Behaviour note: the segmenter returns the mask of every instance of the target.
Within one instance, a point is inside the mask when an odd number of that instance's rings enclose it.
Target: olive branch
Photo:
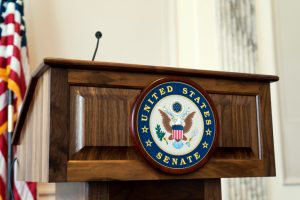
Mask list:
[[[165,137],[164,137],[166,133],[165,132],[161,130],[161,128],[159,124],[157,124],[155,128],[158,139],[161,141],[164,140],[168,145],[168,143]]]

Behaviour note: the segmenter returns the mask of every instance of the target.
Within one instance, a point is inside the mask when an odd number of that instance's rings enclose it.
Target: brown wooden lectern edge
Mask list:
[[[230,72],[216,71],[203,70],[174,67],[155,66],[135,64],[129,64],[119,63],[105,62],[93,61],[73,60],[57,58],[44,58],[44,64],[47,65],[58,66],[56,67],[62,68],[65,66],[73,66],[70,68],[75,69],[96,70],[98,69],[105,70],[137,72],[155,73],[172,75],[173,74],[178,74],[190,76],[205,77],[217,77],[229,79],[235,79],[239,80],[242,79],[248,81],[260,81],[271,82],[280,80],[278,76],[270,75],[253,74],[245,73]]]
[[[156,73],[170,75],[172,75],[180,73],[181,75],[203,77],[217,77],[234,80],[238,80],[242,79],[248,81],[257,81],[274,82],[279,80],[279,76],[269,75],[251,74],[243,73],[229,72],[213,71],[170,67],[155,66],[132,64],[115,63],[109,62],[104,62],[94,61],[92,66],[90,61],[86,61],[73,59],[73,60],[58,58],[45,58],[43,63],[33,72],[32,77],[30,81],[28,89],[25,96],[25,100],[21,109],[20,115],[16,125],[12,140],[14,145],[19,144],[20,135],[29,107],[35,88],[38,79],[49,67],[49,65],[59,68],[63,68],[66,66],[72,66],[72,69],[84,69],[94,70],[101,69],[101,70],[118,71],[139,72]]]

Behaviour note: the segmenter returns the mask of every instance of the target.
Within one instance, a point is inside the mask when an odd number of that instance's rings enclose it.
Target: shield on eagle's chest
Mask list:
[[[175,140],[179,140],[183,139],[183,126],[181,125],[173,125],[172,128],[172,135]]]

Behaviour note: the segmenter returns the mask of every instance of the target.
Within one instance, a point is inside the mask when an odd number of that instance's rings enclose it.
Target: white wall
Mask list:
[[[121,62],[151,64],[155,65],[166,64],[169,62],[165,52],[168,52],[168,40],[166,40],[168,34],[165,26],[168,14],[165,7],[166,2],[159,0],[98,0],[75,1],[71,0],[25,0],[25,13],[27,20],[27,31],[29,46],[31,65],[36,66],[47,56],[90,60],[93,54],[96,42],[94,35],[97,30],[102,31],[103,36],[100,42],[100,46],[99,53],[95,60]]]
[[[300,140],[300,136],[299,132],[300,126],[300,108],[298,105],[300,101],[300,95],[295,86],[299,83],[300,77],[299,79],[300,70],[299,66],[300,62],[300,41],[299,37],[300,33],[300,27],[295,24],[300,16],[299,12],[300,6],[300,2],[291,0],[276,0],[274,4],[275,35],[277,59],[277,68],[278,72],[281,77],[281,82],[279,83],[281,116],[282,128],[282,135],[281,139],[283,144],[282,146],[283,152],[284,181],[288,184],[298,184],[300,187],[300,159],[296,159],[300,150],[298,141]]]
[[[300,133],[299,135],[300,125],[300,110],[298,105],[300,101],[300,95],[298,91],[299,84],[300,62],[300,27],[296,24],[300,16],[299,10],[300,8],[300,2],[293,0],[278,0],[272,1],[268,0],[263,2],[257,0],[260,10],[260,39],[262,46],[260,53],[260,72],[273,74],[277,73],[280,77],[279,83],[272,85],[272,98],[273,124],[277,174],[276,178],[269,178],[269,199],[275,200],[288,199],[299,199],[300,195],[300,170],[299,153],[300,149],[299,145]]]
[[[73,58],[89,60],[92,56],[96,41],[94,37],[95,31],[101,30],[103,34],[100,44],[99,53],[95,60],[144,64],[155,65],[176,65],[187,66],[196,68],[203,67],[215,69],[219,69],[219,61],[217,47],[217,34],[215,21],[216,19],[214,1],[196,0],[187,1],[181,0],[176,1],[170,0],[128,0],[124,1],[120,0],[89,0],[85,1],[59,0],[25,0],[25,12],[27,23],[27,33],[29,44],[31,67],[37,67],[44,57],[56,57]]]
[[[179,66],[184,67],[202,69],[219,70],[223,69],[220,66],[220,57],[218,47],[217,22],[217,17],[216,10],[215,1],[199,0],[177,0],[177,31],[178,53],[177,58]]]

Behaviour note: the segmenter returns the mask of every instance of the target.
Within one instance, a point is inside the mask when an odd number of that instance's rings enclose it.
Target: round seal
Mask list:
[[[151,164],[168,173],[179,174],[187,173],[193,171],[206,163],[216,147],[217,142],[219,125],[217,112],[209,95],[197,84],[189,80],[181,78],[163,78],[152,83],[143,90],[137,99],[132,110],[131,125],[131,135],[134,142],[141,153]]]

